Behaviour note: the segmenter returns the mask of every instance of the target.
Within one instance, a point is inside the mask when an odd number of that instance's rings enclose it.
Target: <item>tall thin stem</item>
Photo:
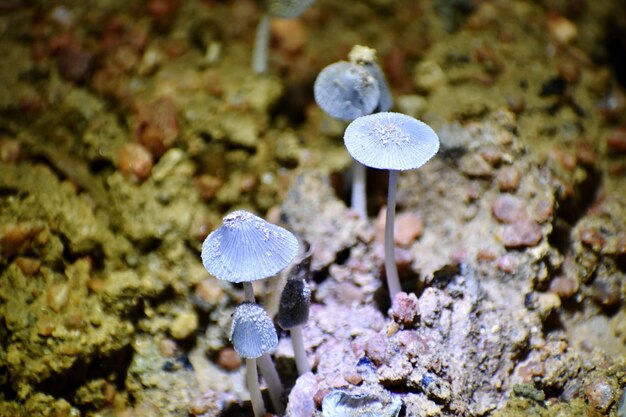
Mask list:
[[[401,287],[395,260],[394,227],[396,203],[396,193],[397,171],[393,170],[389,170],[389,179],[385,231],[385,269],[390,297],[393,302],[394,295],[401,291]]]
[[[255,38],[252,63],[252,70],[257,74],[265,74],[268,70],[269,51],[270,31],[270,17],[266,12],[261,18],[258,25]]]
[[[299,375],[301,375],[310,371],[311,371],[311,367],[309,363],[304,345],[302,330],[302,325],[291,328],[290,330],[296,365]]]
[[[352,186],[351,205],[353,210],[359,215],[361,219],[367,219],[367,210],[366,187],[366,167],[362,164],[354,159],[352,159]]]
[[[247,385],[250,396],[252,406],[255,417],[262,417],[266,414],[266,410],[263,401],[258,380],[258,377],[256,365],[256,359],[252,358],[248,358],[246,361],[246,375]]]
[[[252,282],[243,282],[244,294],[244,301],[247,302],[252,302],[252,303],[256,302]]]
[[[282,398],[283,394],[283,387],[273,361],[267,353],[257,359],[258,366],[265,380],[268,387],[270,398],[274,408],[274,411],[278,414],[284,414],[285,409],[285,405]]]

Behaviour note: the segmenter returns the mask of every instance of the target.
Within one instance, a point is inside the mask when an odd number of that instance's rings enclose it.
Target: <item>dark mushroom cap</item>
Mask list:
[[[201,256],[203,264],[209,273],[220,279],[236,283],[252,281],[269,277],[274,275],[286,267],[294,259],[298,252],[298,242],[296,237],[288,230],[272,224],[253,214],[243,210],[237,210],[224,217],[222,226],[211,233],[203,243]]]
[[[277,316],[277,322],[283,329],[288,330],[294,327],[305,324],[308,320],[309,316],[309,309],[311,298],[311,292],[309,287],[305,280],[296,278],[288,279],[282,292],[279,305],[279,310]]]
[[[266,353],[275,349],[278,343],[277,334],[272,321],[266,312],[260,305],[254,303],[246,302],[236,307],[233,317],[230,340],[232,341],[234,349],[241,357],[250,359],[259,357]]]
[[[314,96],[317,103],[324,111],[334,118],[344,120],[353,120],[361,116],[372,113],[380,103],[380,88],[375,76],[364,66],[348,62],[340,61],[324,68],[319,74],[314,84]]]
[[[269,15],[282,18],[293,18],[302,14],[306,9],[310,7],[314,0],[265,0],[265,9]]]
[[[344,143],[352,157],[364,165],[377,169],[400,170],[407,170],[419,168],[436,154],[439,148],[439,140],[437,135],[430,126],[414,118],[403,114],[390,112],[384,112],[361,117],[350,123],[344,134]]]

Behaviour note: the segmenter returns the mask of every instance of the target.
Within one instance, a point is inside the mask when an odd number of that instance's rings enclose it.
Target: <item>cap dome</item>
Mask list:
[[[237,210],[224,217],[222,226],[211,233],[203,243],[201,256],[203,264],[209,273],[220,279],[236,283],[252,281],[269,277],[274,275],[286,267],[294,259],[298,252],[298,242],[296,237],[288,230],[272,224],[253,214],[243,210]]]
[[[404,114],[389,112],[384,112],[360,117],[349,124],[344,135],[344,143],[352,157],[361,163],[372,168],[394,170],[407,170],[419,168],[436,154],[439,148],[439,140],[437,135],[431,127],[420,121]]]
[[[335,118],[343,120],[353,120],[361,116],[372,113],[379,106],[381,92],[376,78],[362,65],[342,61],[327,66],[319,73],[314,85],[314,96],[317,103],[326,113]]]
[[[234,310],[230,340],[232,341],[234,348],[241,357],[246,358],[257,358],[270,351],[276,348],[278,341],[277,334],[272,321],[268,315],[262,307],[254,303],[243,303]]]

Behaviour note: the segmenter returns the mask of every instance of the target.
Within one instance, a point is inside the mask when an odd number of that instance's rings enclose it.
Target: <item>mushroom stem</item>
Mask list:
[[[397,170],[389,170],[389,174],[388,193],[386,215],[385,234],[385,269],[389,293],[392,302],[395,295],[401,291],[401,287],[395,260],[394,227],[396,203],[396,194]]]
[[[244,301],[253,303],[256,301],[255,298],[252,282],[243,282],[244,294]]]
[[[268,353],[266,353],[257,359],[257,362],[262,375],[264,378],[268,387],[269,395],[275,411],[278,414],[284,414],[285,410],[285,405],[282,399],[283,393],[283,387],[273,362]]]
[[[255,417],[262,417],[266,414],[266,410],[263,401],[258,380],[258,377],[256,365],[256,359],[252,358],[246,358],[246,375],[247,385],[250,396],[252,406]]]
[[[351,203],[352,209],[356,211],[360,218],[367,219],[366,185],[366,167],[354,159],[352,159],[352,190]]]
[[[304,343],[302,331],[302,326],[300,325],[292,328],[290,330],[296,365],[299,375],[306,373],[311,371],[311,367],[308,360],[306,352],[304,347]]]
[[[266,12],[261,18],[258,25],[255,38],[252,63],[252,69],[255,74],[263,74],[267,72],[268,68],[268,63],[270,32],[270,16]]]

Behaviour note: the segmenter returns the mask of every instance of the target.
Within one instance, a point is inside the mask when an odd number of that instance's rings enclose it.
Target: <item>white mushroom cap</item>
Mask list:
[[[275,349],[278,343],[277,335],[272,321],[263,308],[257,304],[246,302],[236,307],[233,317],[230,340],[232,341],[235,350],[241,357],[250,359],[259,357],[266,353]]]
[[[364,116],[354,120],[347,128],[344,134],[344,142],[347,149],[354,159],[367,166],[378,169],[399,170],[407,170],[419,168],[434,156],[439,148],[439,140],[437,135],[431,127],[420,121],[404,114],[389,112],[384,112]]]
[[[209,273],[220,279],[235,283],[246,282],[267,278],[274,275],[286,267],[294,259],[298,252],[298,242],[296,236],[287,230],[272,224],[253,214],[243,210],[237,210],[224,217],[222,226],[211,233],[203,243],[201,256],[203,264]]]

